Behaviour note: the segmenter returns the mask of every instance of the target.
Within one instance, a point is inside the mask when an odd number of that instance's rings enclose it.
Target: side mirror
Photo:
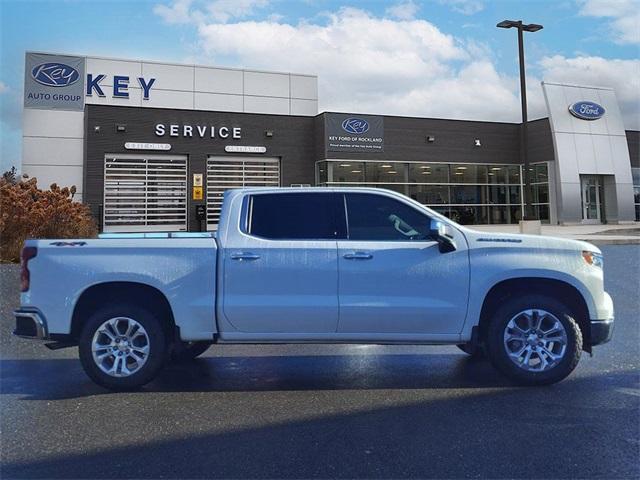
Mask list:
[[[430,225],[430,234],[438,243],[440,252],[445,253],[455,251],[456,247],[451,227],[448,225],[438,220],[432,219]]]

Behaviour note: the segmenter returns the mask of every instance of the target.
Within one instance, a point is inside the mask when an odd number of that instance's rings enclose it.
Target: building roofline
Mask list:
[[[599,86],[589,85],[585,85],[569,83],[560,82],[546,81],[542,81],[541,84],[544,85],[566,86],[570,87],[581,88],[595,89],[602,90],[613,91],[614,89],[610,87]]]
[[[459,119],[436,117],[425,117],[405,115],[372,114],[371,113],[355,112],[324,111],[317,114],[316,118],[325,114],[354,115],[353,116],[361,115],[365,116],[377,116],[391,118],[400,118],[422,120],[447,121],[456,122],[487,123],[493,124],[514,125],[521,125],[522,122],[510,122],[487,120],[463,119]],[[528,120],[528,124],[544,120],[549,120],[548,116]]]
[[[315,78],[319,77],[315,74],[264,70],[249,68],[244,68],[220,66],[201,64],[189,63],[169,62],[154,60],[123,58],[73,53],[50,52],[44,51],[25,50],[25,54],[29,53],[47,55],[72,56],[94,59],[136,63],[144,63],[160,65],[166,65],[187,67],[217,69],[224,70],[248,72],[263,73],[268,73],[284,75],[291,75]]]

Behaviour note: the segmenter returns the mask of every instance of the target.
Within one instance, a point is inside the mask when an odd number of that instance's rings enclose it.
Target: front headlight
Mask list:
[[[598,267],[602,269],[603,267],[603,258],[602,254],[590,251],[582,251],[582,256],[586,263],[593,266]]]

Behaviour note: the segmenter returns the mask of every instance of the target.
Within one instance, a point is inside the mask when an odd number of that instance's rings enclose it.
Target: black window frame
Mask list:
[[[307,192],[295,191],[289,192],[275,192],[253,193],[244,196],[241,212],[240,231],[244,234],[255,238],[272,241],[282,241],[293,242],[298,241],[302,242],[315,241],[334,241],[346,239],[346,222],[344,204],[341,194],[334,192],[315,192],[311,191]],[[260,196],[274,196],[276,195],[316,195],[326,195],[333,204],[332,228],[335,233],[334,237],[324,238],[277,238],[260,235],[251,232],[251,220],[253,212],[253,198]],[[313,211],[308,214],[313,215]]]
[[[406,239],[352,239],[350,230],[348,205],[347,196],[352,195],[380,197],[403,204],[408,208],[415,210],[419,214],[425,217],[428,226],[433,219],[433,217],[411,205],[392,196],[379,194],[370,192],[342,192],[344,211],[344,217],[346,221],[346,236],[345,240],[356,242],[392,242],[396,243],[401,242],[411,243],[428,242],[435,242],[438,240],[430,235],[429,235],[423,239],[416,240]]]

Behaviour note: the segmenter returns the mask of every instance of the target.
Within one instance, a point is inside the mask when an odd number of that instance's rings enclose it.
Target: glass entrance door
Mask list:
[[[590,223],[597,224],[602,222],[601,213],[601,190],[600,185],[601,181],[599,177],[594,175],[585,175],[581,177],[581,185],[582,199],[583,223]]]

